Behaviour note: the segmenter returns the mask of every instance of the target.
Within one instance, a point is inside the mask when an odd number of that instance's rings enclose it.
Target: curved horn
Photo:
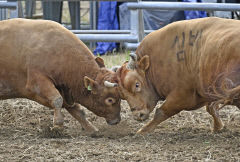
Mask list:
[[[113,66],[111,69],[111,71],[115,72],[122,66]]]
[[[137,60],[137,55],[134,53],[130,53],[130,59],[127,66],[128,69],[132,69],[132,70],[137,66],[135,65]]]
[[[107,87],[111,87],[109,88],[114,87],[118,86],[118,84],[116,83],[112,83],[108,81],[104,81],[104,85]]]
[[[131,54],[130,52],[130,57],[135,61],[137,61],[137,56],[133,51]]]

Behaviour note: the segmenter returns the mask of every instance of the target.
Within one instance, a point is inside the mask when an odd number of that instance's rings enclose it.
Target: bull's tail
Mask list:
[[[208,93],[213,100],[213,104],[216,105],[222,104],[221,105],[218,109],[220,109],[227,105],[233,105],[234,101],[239,100],[240,100],[240,84],[233,81],[227,77],[223,75],[219,75],[213,84],[215,86],[211,86],[211,93]],[[239,102],[240,104],[240,101]]]

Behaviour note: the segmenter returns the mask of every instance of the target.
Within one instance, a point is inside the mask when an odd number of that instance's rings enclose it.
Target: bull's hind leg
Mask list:
[[[74,105],[70,107],[66,107],[67,111],[77,120],[78,120],[81,125],[82,125],[83,129],[89,132],[95,132],[99,130],[87,120],[85,116],[85,113],[81,108],[79,104],[74,104]]]
[[[62,126],[64,121],[62,111],[61,113],[61,109],[63,104],[63,99],[59,92],[55,87],[51,80],[47,77],[41,73],[33,70],[28,72],[28,78],[26,86],[26,88],[28,92],[28,98],[29,98],[42,104],[46,106],[54,109],[54,115],[53,122],[54,126]]]
[[[224,125],[219,117],[219,113],[217,109],[217,107],[220,105],[209,104],[207,106],[206,104],[206,109],[209,114],[212,115],[214,122],[213,131],[216,132],[220,131],[224,126]]]
[[[159,124],[167,119],[183,110],[189,110],[195,106],[196,106],[195,98],[194,93],[190,91],[177,90],[168,95],[166,99],[166,100],[160,108],[156,109],[154,117],[151,121],[142,127],[137,133],[138,134],[144,134],[150,132],[152,132],[157,126]]]

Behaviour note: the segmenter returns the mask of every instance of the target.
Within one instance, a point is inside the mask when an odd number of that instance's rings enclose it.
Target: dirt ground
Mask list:
[[[152,133],[144,136],[134,134],[145,122],[141,123],[134,120],[129,110],[128,104],[122,100],[122,120],[119,125],[113,126],[107,125],[104,119],[96,116],[90,112],[86,110],[87,117],[93,124],[99,128],[99,133],[92,135],[86,133],[81,127],[79,123],[64,110],[65,120],[64,130],[58,133],[51,131],[53,111],[48,108],[31,101],[23,99],[8,100],[0,101],[0,161],[95,161],[229,161],[240,162],[240,111],[234,107],[227,107],[220,111],[221,117],[224,121],[225,127],[221,133],[216,134],[212,133],[210,128],[212,121],[211,117],[206,113],[205,108],[196,111],[186,112],[182,112],[159,125],[157,129]]]
[[[99,133],[91,135],[85,132],[77,121],[64,110],[65,120],[64,130],[61,132],[55,132],[51,130],[52,124],[53,111],[48,108],[31,101],[23,99],[8,100],[0,101],[0,161],[6,162],[19,161],[84,161],[109,161],[113,162],[130,161],[150,161],[154,162],[177,161],[205,161],[240,162],[240,110],[234,107],[226,107],[220,111],[220,115],[226,127],[220,133],[216,134],[211,132],[212,118],[203,108],[196,111],[186,112],[182,112],[159,125],[154,132],[145,136],[135,135],[135,132],[144,125],[147,121],[141,123],[133,119],[127,103],[122,100],[122,120],[117,126],[109,126],[103,118],[98,117],[86,110],[86,114],[88,118],[95,126],[99,128]]]

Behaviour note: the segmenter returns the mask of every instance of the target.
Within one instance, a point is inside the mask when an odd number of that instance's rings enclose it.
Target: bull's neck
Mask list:
[[[145,74],[145,76],[147,83],[155,97],[154,100],[158,100],[162,98],[162,95],[159,93],[158,92],[154,84],[154,74],[155,76],[153,69],[153,67],[151,63],[154,62],[151,59],[151,55],[148,55],[150,60],[150,65],[148,69]],[[152,50],[146,47],[144,49],[142,45],[140,45],[136,51],[136,52],[138,56],[138,60],[139,60],[147,54],[145,53],[150,53],[149,52],[147,52]],[[148,51],[146,52],[144,51],[146,50]]]
[[[68,78],[65,78],[65,83],[68,87],[69,88],[69,92],[65,92],[68,94],[64,94],[65,99],[69,105],[70,104],[72,104],[72,102],[80,103],[82,105],[88,108],[91,108],[93,103],[92,100],[93,100],[91,92],[85,87],[84,82],[84,77],[86,76],[94,80],[96,79],[98,74],[100,71],[100,69],[98,65],[93,64],[92,66],[86,66],[89,68],[83,68],[82,65],[78,68],[80,69],[76,68],[68,73],[70,73]],[[68,98],[66,98],[66,96],[70,97],[71,103],[69,103]]]
[[[150,65],[149,69],[146,74],[146,79],[149,86],[152,92],[153,93],[156,100],[162,100],[164,99],[164,95],[160,92],[159,93],[156,87],[155,88],[154,79],[154,71],[153,73],[152,69]]]

